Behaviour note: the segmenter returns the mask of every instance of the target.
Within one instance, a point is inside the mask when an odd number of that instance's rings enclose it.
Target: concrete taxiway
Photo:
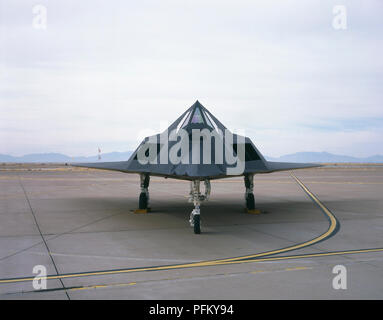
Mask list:
[[[138,207],[139,177],[118,172],[73,168],[62,165],[36,165],[0,165],[0,299],[293,299],[383,299],[383,165],[344,165],[269,174],[255,176],[255,192],[257,207],[262,214],[249,214],[244,211],[244,179],[236,178],[213,181],[211,199],[201,207],[202,234],[196,236],[189,226],[188,218],[193,206],[187,202],[189,182],[152,177],[149,190],[152,213],[135,215],[132,211]],[[32,288],[33,268],[37,265],[46,266],[48,275],[47,290],[38,292]],[[334,290],[332,283],[335,276],[332,272],[335,265],[344,265],[347,271],[347,289]]]

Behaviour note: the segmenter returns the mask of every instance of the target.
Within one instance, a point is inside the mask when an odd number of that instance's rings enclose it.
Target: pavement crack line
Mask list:
[[[278,254],[304,248],[325,240],[336,233],[339,229],[339,223],[335,217],[303,184],[299,179],[292,174],[291,175],[311,199],[314,202],[318,205],[321,210],[329,220],[329,226],[326,232],[308,241],[283,248],[270,251],[243,256],[230,258],[211,260],[190,263],[169,265],[123,269],[115,270],[109,270],[85,272],[79,273],[65,274],[54,276],[47,276],[46,279],[57,279],[73,277],[119,273],[145,271],[166,270],[195,267],[210,266],[224,264],[239,263],[256,260]],[[11,282],[26,281],[31,278],[17,278],[13,279],[8,279],[8,282]],[[7,279],[2,279],[0,283],[7,282]]]
[[[46,241],[42,233],[31,204],[25,189],[22,183],[20,176],[19,177],[19,182],[24,194],[28,204],[30,211],[32,215],[37,228],[40,235],[48,253],[53,265],[57,275],[58,277],[60,274],[57,267],[55,262],[51,254],[50,250]],[[58,278],[65,292],[68,299],[69,301],[70,299],[69,295],[61,278]]]
[[[337,233],[339,229],[339,222],[331,211],[327,208],[322,203],[292,172],[291,176],[296,182],[325,215],[329,222],[328,228],[325,232],[310,240],[298,244],[275,250],[237,257],[203,261],[181,264],[166,265],[142,267],[118,269],[91,271],[65,274],[49,275],[45,277],[46,280],[95,276],[130,273],[135,272],[160,271],[198,267],[203,267],[235,264],[285,260],[309,258],[318,257],[346,255],[379,252],[383,252],[383,248],[370,248],[349,250],[329,252],[324,252],[305,254],[301,254],[286,256],[275,256],[284,253],[293,251],[311,246],[327,239]],[[30,277],[20,277],[16,278],[0,279],[0,283],[12,283],[30,281],[34,279]],[[31,207],[32,214],[34,212]],[[51,255],[52,262],[54,260]]]
[[[80,226],[78,226],[68,231],[63,232],[58,234],[45,234],[46,237],[51,236],[53,236],[45,240],[48,242],[64,235],[74,234],[73,233],[73,232],[91,225],[104,220],[123,214],[125,212],[121,212],[121,213],[112,214],[105,217],[100,218],[93,221]],[[43,243],[43,241],[40,241],[28,247],[22,249],[18,251],[12,253],[6,256],[0,258],[0,261],[7,259],[21,253],[26,251]],[[80,233],[88,233],[86,232],[77,232]]]

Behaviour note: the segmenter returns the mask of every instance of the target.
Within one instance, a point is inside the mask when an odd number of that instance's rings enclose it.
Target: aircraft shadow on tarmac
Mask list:
[[[109,220],[108,224],[109,228],[115,223],[123,232],[125,225],[129,231],[136,225],[141,229],[151,229],[156,228],[160,217],[162,224],[157,226],[160,230],[168,225],[170,229],[179,227],[183,228],[188,226],[184,219],[189,213],[192,204],[185,203],[184,199],[161,200],[153,199],[151,212],[143,214],[136,214],[132,212],[136,205],[136,199],[132,199],[120,197],[105,197],[101,198],[71,198],[71,210],[82,212],[86,211],[88,217],[92,220],[93,212],[95,223],[100,219],[100,213],[105,211],[105,219]],[[284,223],[294,223],[327,222],[326,218],[318,207],[310,201],[257,201],[257,207],[261,210],[261,214],[252,214],[246,213],[243,203],[239,200],[232,201],[228,199],[217,201],[212,201],[205,204],[207,210],[203,218],[203,225],[213,232],[212,228],[222,226],[232,226],[248,224],[254,225],[261,224]],[[333,210],[339,219],[351,219],[366,218],[362,210],[362,205],[358,199],[326,201],[325,205]],[[375,214],[370,213],[368,217],[373,218]],[[216,229],[213,233],[220,232]],[[376,217],[380,214],[376,212]],[[65,224],[65,217],[63,223]]]

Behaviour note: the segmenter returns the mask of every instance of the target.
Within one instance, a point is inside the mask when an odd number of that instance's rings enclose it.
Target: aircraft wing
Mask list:
[[[268,161],[266,162],[266,166],[268,169],[267,173],[268,172],[283,171],[287,170],[300,169],[317,167],[321,167],[324,165],[313,163],[298,163],[278,162]]]
[[[92,168],[99,169],[110,170],[126,172],[130,172],[134,173],[134,171],[127,170],[127,165],[128,161],[119,161],[115,162],[105,162],[85,163],[70,163],[71,166],[78,167]]]
[[[266,161],[266,164],[263,169],[249,170],[245,170],[245,173],[252,173],[250,172],[259,173],[267,173],[279,171],[284,171],[288,170],[310,168],[323,166],[323,165],[312,163],[298,163],[278,162]],[[139,173],[147,170],[136,170],[128,169],[128,161],[120,161],[118,162],[107,162],[85,163],[72,163],[69,165],[76,167],[81,167],[99,169],[108,170],[119,171],[127,173]],[[165,173],[157,172],[153,171],[152,175],[171,177],[178,178],[182,178],[181,176],[177,177],[177,174]],[[214,176],[210,177],[213,179],[219,178]],[[221,179],[226,176],[220,176]]]

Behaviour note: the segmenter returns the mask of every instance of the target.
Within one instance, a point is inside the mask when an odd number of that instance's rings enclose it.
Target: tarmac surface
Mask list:
[[[211,199],[201,206],[201,235],[195,235],[188,221],[193,204],[188,203],[189,182],[152,177],[149,188],[152,211],[146,214],[135,214],[131,211],[138,207],[139,176],[109,171],[76,168],[60,165],[0,165],[0,299],[383,299],[383,165],[344,165],[259,175],[254,177],[256,205],[262,214],[249,214],[244,211],[244,183],[241,177],[212,181]],[[46,266],[48,278],[46,290],[36,291],[33,287],[33,268],[37,265]],[[347,270],[347,289],[333,289],[333,267],[342,264]]]

